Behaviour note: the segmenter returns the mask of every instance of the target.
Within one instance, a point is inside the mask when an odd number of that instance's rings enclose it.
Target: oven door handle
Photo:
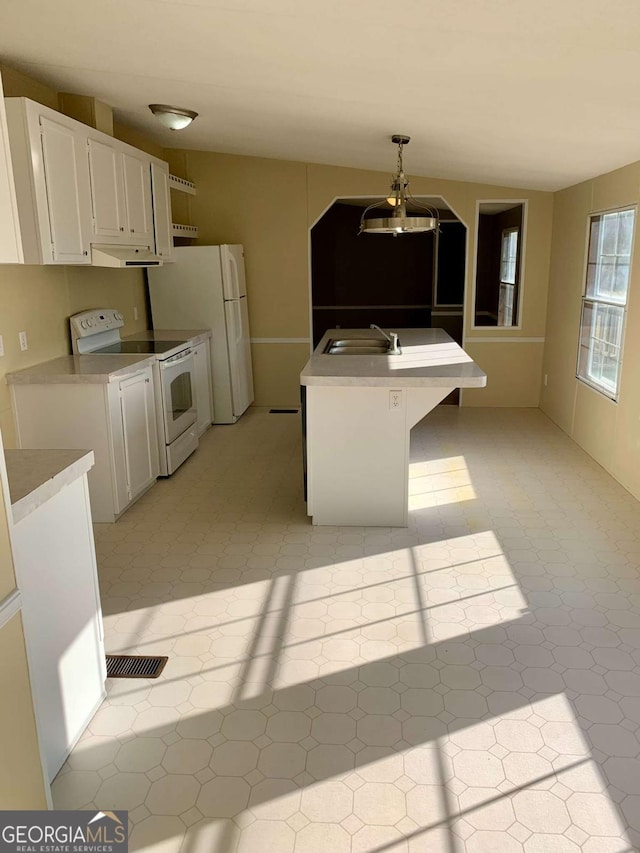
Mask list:
[[[193,355],[191,350],[186,355],[180,358],[173,357],[164,361],[160,363],[163,370],[174,367],[178,365],[182,364],[192,359]]]

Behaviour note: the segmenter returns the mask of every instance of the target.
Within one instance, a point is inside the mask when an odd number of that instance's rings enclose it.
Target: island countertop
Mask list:
[[[91,450],[21,449],[14,450],[6,449],[5,457],[14,524],[20,521],[56,494],[64,487],[90,470],[94,463],[94,454]]]
[[[487,379],[486,374],[456,342],[443,330],[438,328],[384,329],[386,333],[393,332],[398,333],[401,355],[340,355],[326,354],[325,350],[330,339],[345,338],[378,338],[381,334],[375,329],[341,329],[327,330],[299,377],[301,385],[311,386],[456,387],[485,387]]]

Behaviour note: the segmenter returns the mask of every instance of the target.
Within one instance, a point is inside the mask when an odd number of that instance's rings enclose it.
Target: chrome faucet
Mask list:
[[[389,354],[401,354],[398,338],[398,334],[391,332],[388,334],[376,324],[370,324],[370,329],[374,329],[379,331],[389,342],[389,348],[388,350]]]

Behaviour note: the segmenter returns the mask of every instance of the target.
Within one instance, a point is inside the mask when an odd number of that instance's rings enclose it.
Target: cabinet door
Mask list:
[[[50,254],[45,244],[46,234],[41,234],[44,261],[56,263],[90,263],[89,251],[90,209],[90,195],[88,183],[88,171],[85,154],[85,140],[73,129],[41,115],[40,126],[50,241]]]
[[[154,246],[150,162],[126,152],[123,156],[124,166],[125,195],[129,236],[128,242],[138,245],[146,245],[150,247]]]
[[[173,250],[173,244],[170,199],[170,193],[168,179],[168,172],[157,164],[152,162],[151,169],[155,242],[155,252],[166,261],[172,260]]]
[[[22,263],[24,259],[19,224],[17,202],[12,165],[4,100],[1,79],[0,80],[0,263]]]
[[[204,433],[211,425],[213,419],[211,401],[211,372],[208,341],[199,345],[193,350],[194,358],[194,371],[198,435]]]
[[[88,143],[88,150],[91,191],[93,235],[97,237],[107,237],[117,242],[125,238],[126,216],[126,209],[124,193],[123,155],[112,146],[96,139],[89,138]]]
[[[157,478],[159,471],[159,460],[151,368],[120,382],[119,388],[122,419],[127,493],[129,500],[133,499]]]

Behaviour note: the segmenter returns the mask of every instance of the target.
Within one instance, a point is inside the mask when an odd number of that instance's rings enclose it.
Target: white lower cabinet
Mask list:
[[[11,389],[18,444],[22,448],[90,449],[94,451],[95,463],[88,476],[93,521],[98,522],[113,522],[145,491],[154,483],[159,474],[159,456],[152,367],[148,366],[131,370],[127,376],[115,376],[108,382],[92,382],[74,381],[41,384],[29,383],[11,385]]]
[[[151,368],[119,383],[118,390],[120,401],[120,418],[116,416],[114,425],[114,433],[122,427],[127,504],[145,490],[159,475],[158,443]]]
[[[104,698],[106,673],[104,650],[104,639],[87,479],[84,473],[13,526],[12,539],[17,584],[22,596],[22,614],[39,743],[45,771],[49,780],[53,779]]]
[[[197,413],[198,436],[202,435],[211,425],[213,420],[211,382],[210,342],[206,340],[193,348],[194,362],[195,390]]]

